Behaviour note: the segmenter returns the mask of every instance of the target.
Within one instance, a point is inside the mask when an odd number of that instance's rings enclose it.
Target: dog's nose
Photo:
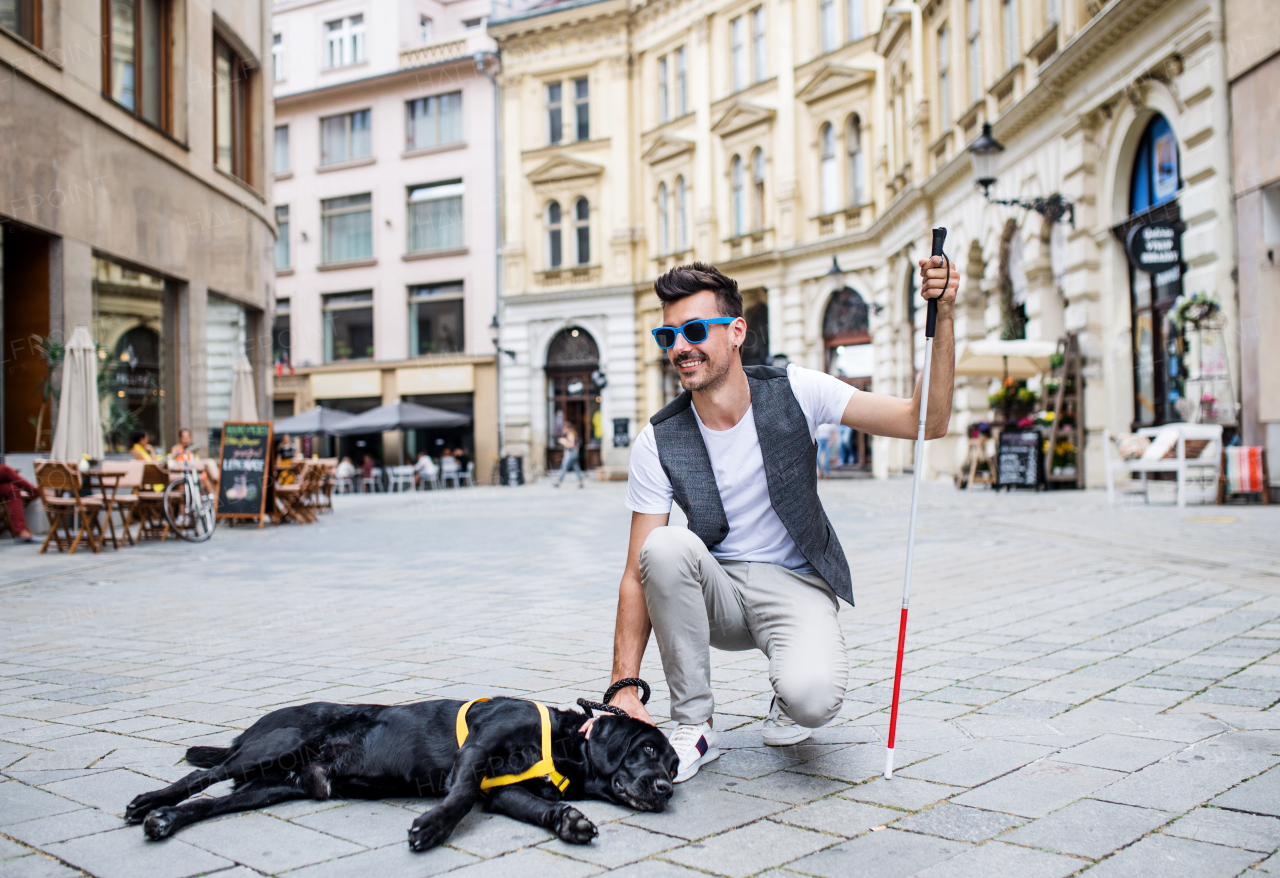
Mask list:
[[[672,783],[668,780],[664,778],[656,778],[653,782],[654,791],[662,795],[671,795],[673,788]]]

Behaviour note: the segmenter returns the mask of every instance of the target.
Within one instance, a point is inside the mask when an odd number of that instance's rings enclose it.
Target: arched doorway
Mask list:
[[[861,390],[870,390],[874,371],[874,352],[869,331],[869,316],[867,302],[852,288],[847,286],[832,296],[825,309],[822,325],[826,368],[827,373]],[[855,430],[851,438],[844,434],[841,445],[840,458],[842,464],[855,466],[860,470],[869,470],[871,446],[865,434]]]
[[[113,368],[108,371],[109,402],[107,431],[108,437],[115,447],[128,447],[129,434],[135,429],[146,429],[154,445],[161,445],[160,389],[161,371],[161,349],[159,333],[144,325],[137,325],[124,333],[115,346]]]
[[[594,468],[600,465],[602,430],[600,411],[599,354],[596,342],[584,328],[574,326],[563,329],[553,338],[548,348],[546,370],[548,409],[547,459],[546,466],[548,471],[560,468],[564,450],[558,443],[567,424],[574,427],[582,444],[581,462],[584,468]]]

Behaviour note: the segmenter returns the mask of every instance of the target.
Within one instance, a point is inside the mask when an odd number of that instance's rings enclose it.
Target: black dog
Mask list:
[[[235,739],[229,748],[191,747],[186,761],[201,768],[164,789],[137,796],[126,809],[126,821],[143,824],[148,838],[164,839],[181,827],[216,815],[259,808],[291,799],[376,798],[399,796],[445,796],[440,804],[415,819],[409,832],[409,844],[417,852],[443,843],[480,796],[482,779],[525,772],[542,758],[542,724],[536,704],[506,697],[475,703],[465,716],[469,732],[463,747],[458,748],[455,722],[463,701],[441,700],[394,706],[317,703],[280,709],[268,714]],[[600,716],[587,736],[579,730],[587,718],[580,712],[549,709],[554,766],[569,782],[563,793],[547,779],[537,778],[488,790],[488,809],[545,828],[567,843],[586,844],[598,833],[593,823],[562,799],[597,798],[645,811],[662,811],[671,795],[679,759],[659,729],[629,717]],[[237,782],[234,791],[224,797],[184,800],[225,779]]]

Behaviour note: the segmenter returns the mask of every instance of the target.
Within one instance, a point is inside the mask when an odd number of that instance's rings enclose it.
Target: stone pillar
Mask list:
[[[383,466],[392,466],[402,463],[403,446],[402,439],[402,432],[398,430],[382,432],[383,453],[382,453]],[[381,371],[382,385],[382,405],[387,405],[399,401],[399,396],[395,369],[385,369]]]
[[[77,325],[84,325],[92,330],[93,302],[93,258],[91,244],[66,237],[58,239],[51,253],[51,289],[50,302],[52,311],[57,299],[61,303],[60,313],[51,315],[51,332],[61,328],[67,340]]]
[[[209,426],[207,388],[207,316],[208,286],[202,283],[192,282],[185,287],[185,295],[180,296],[179,312],[180,336],[178,381],[182,403],[180,407],[181,416],[180,427],[189,427],[196,441],[203,445],[207,443]]]
[[[493,465],[500,453],[497,442],[497,370],[493,363],[477,363],[474,368],[473,411],[473,434],[475,447],[473,457],[476,467],[476,484],[490,484]]]

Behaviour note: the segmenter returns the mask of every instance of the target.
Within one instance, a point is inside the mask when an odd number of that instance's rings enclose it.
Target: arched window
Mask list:
[[[838,171],[836,161],[836,148],[834,127],[829,123],[825,123],[820,130],[820,182],[821,190],[820,197],[822,214],[829,214],[838,210]]]
[[[561,208],[558,201],[551,201],[546,208],[547,250],[548,268],[560,268],[562,264],[562,247]]]
[[[676,178],[675,188],[676,212],[676,247],[679,252],[683,252],[688,249],[687,197],[687,189],[684,177],[680,176]]]
[[[732,209],[732,227],[734,236],[739,236],[745,233],[746,219],[743,163],[740,156],[735,155],[731,160]]]
[[[575,203],[574,214],[574,223],[576,235],[576,253],[578,265],[587,265],[590,261],[590,232],[589,221],[590,211],[589,204],[586,198],[578,198]]]
[[[665,182],[659,184],[657,197],[658,217],[658,238],[659,254],[664,255],[670,252],[669,217],[668,192]]]
[[[759,230],[765,228],[765,160],[763,150],[758,148],[752,154],[753,208],[753,217],[754,229]]]
[[[1162,116],[1157,116],[1149,124],[1141,139],[1135,160],[1131,185],[1130,213],[1134,214],[1169,201],[1175,196],[1180,184],[1178,148],[1176,138],[1167,120]]]
[[[861,205],[864,200],[864,193],[862,171],[861,131],[859,117],[855,114],[850,117],[846,132],[848,203],[850,207]]]

